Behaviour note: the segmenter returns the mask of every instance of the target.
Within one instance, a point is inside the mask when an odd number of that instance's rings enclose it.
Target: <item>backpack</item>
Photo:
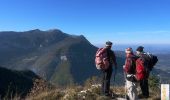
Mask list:
[[[146,76],[147,72],[147,69],[145,67],[145,60],[141,58],[138,58],[136,61],[136,78],[139,82],[141,80],[146,79],[146,78],[147,74]]]
[[[147,53],[144,53],[144,55],[143,53],[141,57],[137,59],[136,64],[136,74],[137,80],[142,80],[148,78],[149,76],[150,71],[152,70],[154,66],[158,61],[158,60],[157,56]]]
[[[126,61],[130,61],[130,62],[128,62],[129,63],[131,64],[131,66],[125,66],[124,70],[126,71],[126,73],[128,73],[128,74],[135,74],[136,73],[136,70],[135,69],[136,69],[136,59],[134,55],[133,57],[128,57],[128,58],[126,58],[127,60]],[[127,62],[126,63],[127,63]]]
[[[126,58],[127,60],[125,61],[130,60],[129,64],[130,62],[131,64],[131,66],[125,66],[124,69],[126,73],[126,78],[128,81],[135,82],[137,81],[134,75],[135,75],[136,71],[136,57],[135,56]]]
[[[149,71],[152,71],[153,67],[155,66],[158,61],[157,55],[156,57],[155,55],[148,53],[144,53],[144,58],[148,63],[147,67]]]
[[[108,69],[110,64],[109,63],[107,49],[105,48],[99,48],[96,53],[95,60],[96,67],[98,70],[102,70],[100,69],[104,70]]]

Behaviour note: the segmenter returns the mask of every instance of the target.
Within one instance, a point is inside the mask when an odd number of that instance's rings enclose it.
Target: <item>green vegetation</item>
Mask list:
[[[68,64],[71,64],[67,61],[64,61],[59,64],[57,70],[56,68],[56,72],[52,75],[51,79],[53,82],[54,83],[57,85],[65,86],[71,84],[73,84],[73,78],[70,71],[70,65]]]
[[[153,90],[160,88],[160,81],[158,77],[159,76],[154,75],[150,75],[149,80],[149,87]]]

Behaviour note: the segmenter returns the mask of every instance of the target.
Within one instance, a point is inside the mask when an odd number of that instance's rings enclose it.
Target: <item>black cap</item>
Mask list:
[[[136,51],[143,52],[144,47],[143,46],[139,46],[136,50]]]
[[[112,42],[108,41],[106,42],[106,46],[112,46]]]

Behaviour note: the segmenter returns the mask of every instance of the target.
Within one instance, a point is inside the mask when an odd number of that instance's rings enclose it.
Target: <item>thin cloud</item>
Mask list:
[[[121,35],[130,34],[160,34],[164,33],[165,34],[169,34],[170,32],[170,31],[164,31],[160,30],[162,31],[143,31],[129,32],[117,32],[115,33]]]

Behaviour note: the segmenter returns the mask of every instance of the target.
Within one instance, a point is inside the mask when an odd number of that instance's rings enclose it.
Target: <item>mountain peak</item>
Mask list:
[[[57,29],[51,29],[47,30],[47,32],[63,32],[61,30]]]
[[[78,36],[83,39],[85,39],[87,38],[83,35]]]
[[[32,30],[28,31],[30,32],[40,32],[42,30],[38,29],[34,29]]]
[[[52,32],[63,33],[61,30],[57,29],[51,29],[44,31],[45,32]],[[28,32],[43,32],[42,30],[38,29],[35,29],[27,31]]]

